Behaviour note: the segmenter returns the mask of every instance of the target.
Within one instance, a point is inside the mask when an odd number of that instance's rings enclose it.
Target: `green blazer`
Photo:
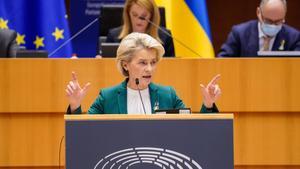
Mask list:
[[[92,105],[88,111],[88,114],[127,114],[127,79],[120,84],[116,86],[108,88],[102,89],[99,95]],[[185,106],[181,99],[177,96],[175,91],[172,87],[168,86],[163,86],[152,83],[150,83],[149,86],[150,98],[151,102],[152,112],[153,114],[155,108],[162,109],[174,109],[185,108]],[[219,112],[216,106],[208,110],[203,104],[200,112],[208,113]],[[73,114],[79,114],[82,112],[81,107],[79,107]],[[68,113],[70,113],[70,109],[68,107]]]

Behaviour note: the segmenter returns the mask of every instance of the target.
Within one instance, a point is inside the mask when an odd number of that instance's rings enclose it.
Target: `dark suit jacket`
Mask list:
[[[234,26],[231,31],[226,42],[222,46],[218,56],[224,57],[228,56],[229,57],[250,57],[257,56],[257,52],[259,51],[259,47],[258,26],[258,20],[253,20],[251,21]],[[282,29],[277,35],[275,39],[272,51],[279,51],[282,42],[285,40],[284,51],[300,51],[300,32],[297,30],[287,25],[283,25]]]
[[[0,29],[0,58],[11,57],[16,57],[16,53],[18,48],[18,46],[15,40],[17,36],[17,33],[14,31],[6,29]]]
[[[127,114],[127,79],[119,85],[101,90],[101,92],[88,111],[89,114]],[[159,109],[172,109],[185,108],[185,106],[181,99],[177,96],[175,90],[171,87],[167,86],[163,86],[152,83],[150,83],[149,88],[151,104],[152,109],[152,113],[154,113],[154,106],[157,105]],[[215,104],[212,109],[207,109],[203,104],[200,112],[206,113],[219,112]],[[82,112],[80,106],[73,114],[79,114]],[[70,106],[66,114],[70,114]]]
[[[163,46],[165,50],[165,52],[164,56],[167,57],[174,57],[175,55],[173,40],[173,39],[160,30],[158,32],[159,36],[163,43]],[[122,40],[118,38],[118,37],[122,29],[122,27],[118,27],[116,28],[110,29],[108,34],[107,37],[106,42],[119,42]],[[171,34],[170,30],[169,30],[162,28],[170,34]]]

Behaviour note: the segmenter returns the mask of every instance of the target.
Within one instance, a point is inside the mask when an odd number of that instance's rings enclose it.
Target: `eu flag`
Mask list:
[[[16,40],[19,45],[27,48],[25,49],[47,50],[49,54],[49,57],[71,57],[72,51],[71,43],[68,43],[69,39],[69,31],[66,12],[65,7],[65,0],[2,0],[0,2],[0,29],[12,29],[16,31],[18,35]]]

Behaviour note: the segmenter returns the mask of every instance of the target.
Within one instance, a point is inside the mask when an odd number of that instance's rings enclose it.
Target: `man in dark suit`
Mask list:
[[[15,31],[6,29],[0,29],[0,58],[3,58],[8,57],[8,58],[12,57],[16,57],[16,53],[17,53],[18,46],[16,42],[17,33]]]
[[[226,42],[222,46],[218,56],[223,57],[245,57],[258,56],[257,51],[300,51],[300,32],[297,30],[285,24],[285,20],[287,9],[287,4],[286,0],[261,0],[260,6],[257,9],[257,14],[258,20],[249,21],[233,27],[230,33]]]

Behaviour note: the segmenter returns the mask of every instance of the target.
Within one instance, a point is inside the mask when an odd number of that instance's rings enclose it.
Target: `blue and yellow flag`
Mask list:
[[[27,49],[47,50],[49,54],[49,57],[71,57],[72,51],[71,43],[68,43],[69,37],[69,30],[67,20],[64,0],[0,0],[0,29],[12,29],[16,31],[18,35],[16,40],[19,45],[23,46]]]
[[[215,55],[212,43],[208,15],[206,5],[206,0],[155,0],[159,6],[164,6],[166,10],[166,14],[167,26],[172,31],[172,35],[177,39],[191,48],[195,53],[175,41],[174,40],[176,56],[180,57],[191,58],[195,57],[210,58],[214,58]]]

